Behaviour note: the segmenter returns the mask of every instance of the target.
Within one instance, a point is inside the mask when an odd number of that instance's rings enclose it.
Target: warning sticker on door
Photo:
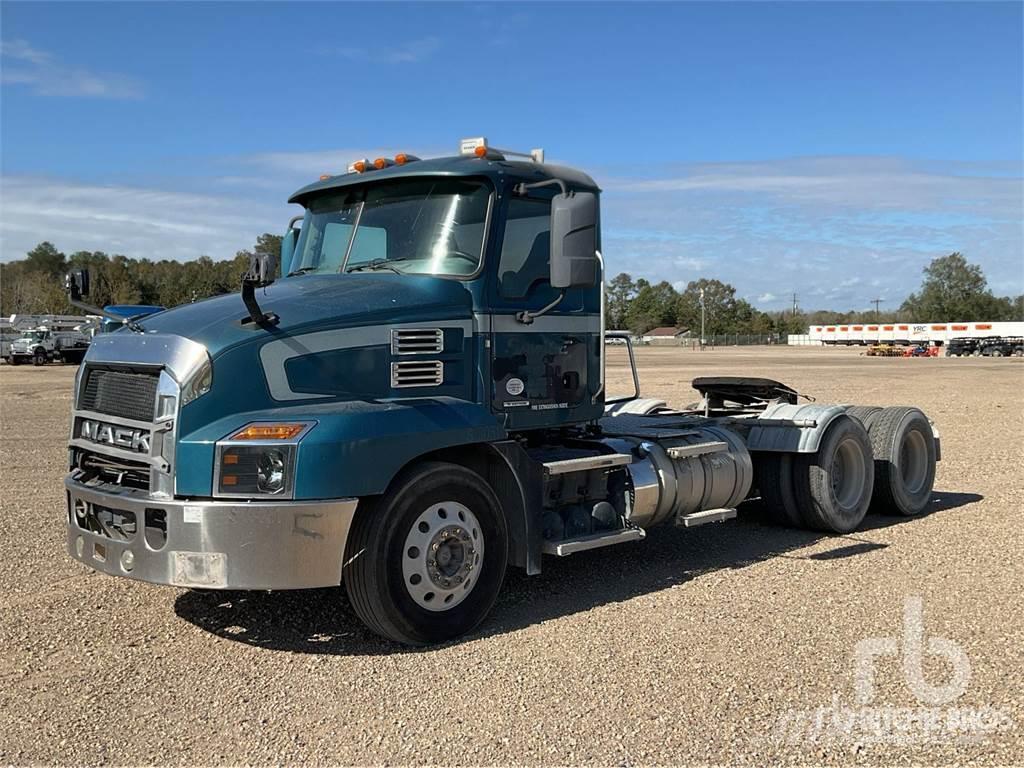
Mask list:
[[[525,387],[524,383],[521,379],[513,377],[507,381],[505,386],[507,393],[513,396],[518,396],[524,391]]]

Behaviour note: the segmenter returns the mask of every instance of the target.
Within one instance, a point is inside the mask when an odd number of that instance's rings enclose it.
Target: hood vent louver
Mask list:
[[[391,351],[393,355],[434,354],[440,354],[443,350],[443,333],[441,329],[422,328],[414,329],[393,329],[391,335]]]
[[[443,365],[441,361],[404,361],[391,363],[391,387],[398,388],[438,386],[443,383]]]

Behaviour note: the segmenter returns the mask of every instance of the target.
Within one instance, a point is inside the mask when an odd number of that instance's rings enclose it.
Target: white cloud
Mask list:
[[[116,99],[138,99],[144,95],[143,85],[137,79],[121,74],[96,72],[80,67],[66,65],[50,53],[35,48],[23,40],[0,41],[0,57],[3,61],[0,82],[10,85],[19,85],[31,88],[42,95]]]
[[[231,257],[240,249],[252,244],[258,234],[283,228],[289,210],[283,205],[265,204],[232,196],[219,196],[123,186],[82,184],[66,180],[8,176],[0,180],[0,261],[16,260],[45,238],[64,251],[97,250],[139,258],[188,260],[205,254],[217,259]]]
[[[922,268],[932,259],[958,249],[983,268],[995,293],[1002,295],[1024,293],[1024,184],[1015,166],[913,163],[898,158],[826,157],[743,163],[709,163],[673,167],[658,177],[648,168],[595,174],[604,189],[602,217],[605,229],[605,255],[611,272],[628,271],[636,277],[682,283],[700,276],[715,277],[736,285],[739,294],[768,309],[788,306],[795,290],[803,307],[862,307],[878,296],[895,305],[920,284]]]
[[[376,45],[364,47],[356,46],[350,46],[326,48],[321,49],[322,55],[334,55],[353,60],[375,63],[394,64],[407,64],[420,62],[430,57],[441,48],[441,40],[433,35],[393,45]]]

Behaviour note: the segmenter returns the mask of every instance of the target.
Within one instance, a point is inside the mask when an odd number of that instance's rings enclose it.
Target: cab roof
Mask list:
[[[343,189],[384,180],[427,176],[472,177],[488,177],[496,186],[505,181],[532,183],[552,179],[562,179],[572,190],[600,192],[595,181],[587,174],[569,167],[535,162],[467,156],[454,156],[411,161],[401,165],[392,165],[379,170],[368,170],[362,173],[352,172],[329,177],[303,187],[291,196],[287,202],[306,205],[307,201],[323,192]]]

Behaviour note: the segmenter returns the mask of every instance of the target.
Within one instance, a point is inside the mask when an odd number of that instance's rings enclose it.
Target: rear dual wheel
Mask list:
[[[919,409],[910,407],[891,407],[880,410],[869,429],[874,457],[875,487],[872,503],[873,510],[882,513],[910,516],[919,514],[925,510],[931,497],[936,472],[937,450],[930,422]]]
[[[349,535],[342,579],[356,614],[373,632],[407,645],[424,645],[457,637],[473,629],[492,608],[503,581],[507,560],[508,536],[504,516],[494,492],[476,473],[455,464],[428,461],[399,477],[385,495],[358,510]]]

